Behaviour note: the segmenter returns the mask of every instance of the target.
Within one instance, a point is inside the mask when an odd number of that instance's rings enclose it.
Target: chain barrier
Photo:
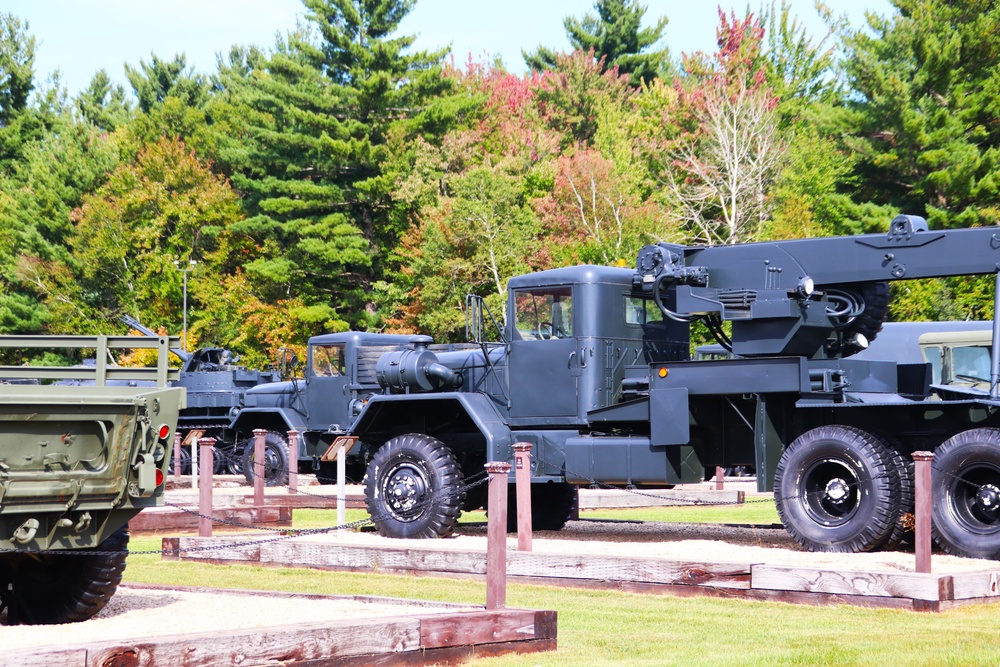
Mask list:
[[[262,530],[281,534],[274,537],[259,539],[252,539],[242,542],[177,549],[141,550],[101,550],[93,549],[71,550],[55,550],[43,552],[47,556],[111,556],[123,553],[131,555],[177,555],[182,552],[187,553],[197,553],[228,549],[234,549],[278,542],[304,536],[323,534],[343,530],[356,530],[388,518],[390,514],[382,513],[337,526],[305,529],[281,528],[270,528],[207,516],[197,511],[182,507],[165,501],[165,506],[173,507],[202,518],[206,518],[216,523],[220,523],[243,529]],[[450,491],[437,493],[417,503],[411,511],[422,510],[445,500],[464,497],[468,491],[490,481],[486,473],[482,471],[464,479],[461,487]],[[13,549],[0,549],[0,553],[30,553],[24,551]],[[466,483],[478,476],[482,479]]]

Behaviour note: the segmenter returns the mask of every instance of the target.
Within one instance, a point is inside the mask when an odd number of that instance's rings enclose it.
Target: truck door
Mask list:
[[[310,366],[306,402],[309,427],[319,430],[324,430],[334,424],[339,425],[341,429],[347,429],[350,425],[348,379],[346,372],[344,346],[340,344],[314,345],[310,347]]]
[[[572,301],[572,286],[556,286],[517,290],[514,295],[514,328],[509,359],[511,418],[574,417],[578,412],[578,382],[580,371],[580,354],[575,336]]]

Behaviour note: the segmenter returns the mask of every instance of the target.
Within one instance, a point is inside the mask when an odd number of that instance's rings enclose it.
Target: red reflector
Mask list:
[[[170,428],[168,424],[164,424],[159,427],[158,436],[161,440],[167,438],[170,432]]]
[[[160,469],[156,469],[155,474],[155,478],[156,486],[158,487],[162,485],[164,480],[164,474]]]

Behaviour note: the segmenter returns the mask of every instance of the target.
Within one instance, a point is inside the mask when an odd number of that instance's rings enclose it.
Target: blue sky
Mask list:
[[[36,55],[36,75],[43,80],[57,68],[71,96],[83,88],[98,69],[105,68],[114,80],[125,84],[124,64],[138,65],[140,60],[149,60],[151,52],[166,60],[184,52],[188,64],[204,74],[215,70],[216,53],[227,52],[232,44],[253,44],[270,48],[276,36],[292,29],[305,12],[300,0],[41,0],[0,0],[0,12],[11,13],[29,22],[29,31],[39,42]],[[418,0],[413,11],[405,19],[400,32],[419,36],[414,48],[433,49],[450,45],[458,64],[470,56],[479,60],[498,54],[512,71],[524,71],[521,49],[532,50],[540,44],[559,49],[569,48],[562,22],[565,16],[579,17],[593,12],[594,0]],[[647,8],[647,23],[664,14],[669,20],[665,40],[673,54],[714,49],[717,4],[693,0],[640,0]],[[887,15],[892,10],[888,0],[829,0],[837,14],[846,14],[854,26],[863,26],[865,10]],[[790,0],[793,11],[816,36],[824,34],[811,0]],[[747,4],[722,4],[727,12],[735,6],[741,15]]]

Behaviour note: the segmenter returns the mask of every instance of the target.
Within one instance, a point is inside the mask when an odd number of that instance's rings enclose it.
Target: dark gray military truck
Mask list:
[[[89,367],[0,366],[0,602],[8,623],[48,624],[86,620],[102,609],[115,591],[125,567],[129,520],[144,508],[162,504],[164,480],[179,412],[184,406],[184,389],[166,387],[177,375],[167,367],[168,338],[49,336],[0,336],[0,348],[93,349],[98,363]],[[109,363],[111,351],[123,349],[157,349],[157,366],[150,368],[122,368]],[[56,385],[48,382],[68,378],[90,384]]]
[[[891,221],[888,233],[710,247],[654,244],[640,250],[635,269],[577,265],[510,279],[505,316],[490,336],[490,315],[477,298],[468,300],[470,345],[438,347],[429,338],[349,333],[312,338],[304,379],[250,389],[234,428],[303,429],[299,461],[319,465],[326,449],[340,436],[353,443],[349,456],[355,471],[364,470],[368,509],[382,534],[395,537],[448,536],[462,510],[483,505],[481,486],[466,494],[464,481],[481,472],[486,461],[512,461],[514,442],[532,443],[532,513],[536,528],[559,529],[572,512],[573,485],[659,487],[702,481],[706,467],[754,466],[761,491],[773,491],[781,519],[790,534],[809,550],[864,551],[896,547],[906,536],[913,510],[912,452],[934,451],[934,533],[939,544],[950,553],[993,558],[1000,556],[1000,404],[996,325],[993,332],[988,390],[943,396],[933,391],[930,363],[854,358],[879,333],[888,313],[891,280],[997,273],[1000,266],[1000,227],[932,231],[921,217],[899,216]],[[702,321],[731,358],[690,360],[690,326]]]
[[[281,372],[276,369],[257,370],[238,364],[239,356],[224,348],[206,347],[190,352],[173,346],[169,351],[182,362],[174,385],[186,388],[187,406],[179,413],[178,430],[183,438],[180,454],[182,473],[189,473],[191,469],[191,449],[193,437],[213,437],[216,441],[214,449],[215,459],[213,467],[215,473],[244,473],[243,457],[246,452],[247,439],[235,440],[228,426],[243,404],[244,395],[247,389],[260,384],[281,381]],[[146,336],[158,335],[131,316],[122,316],[122,322]],[[270,469],[273,478],[277,464],[273,459],[274,453],[270,451],[268,455],[272,459]]]

